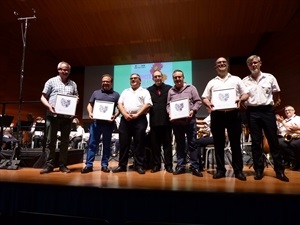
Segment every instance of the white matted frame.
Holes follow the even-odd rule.
[[[236,99],[236,92],[235,88],[228,88],[224,89],[212,90],[212,97],[211,102],[214,106],[213,110],[221,110],[232,109],[237,108]]]
[[[77,96],[71,95],[57,94],[54,109],[55,107],[55,112],[58,114],[73,116],[75,116],[76,109],[77,105]]]
[[[94,119],[105,120],[111,120],[112,114],[113,116],[114,106],[114,102],[105,101],[95,100],[93,108],[93,117]]]
[[[170,119],[173,120],[183,118],[187,118],[189,116],[190,108],[189,103],[189,99],[187,98],[183,98],[185,99],[181,99],[175,100],[170,102]]]

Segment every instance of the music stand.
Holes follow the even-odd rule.
[[[45,123],[41,123],[37,122],[35,125],[35,131],[44,131],[45,127]]]
[[[31,131],[31,129],[33,122],[31,121],[20,121],[20,129],[19,131]],[[18,130],[18,127],[16,126],[14,127],[13,128],[13,132],[17,132]]]

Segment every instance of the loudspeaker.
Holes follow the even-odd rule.
[[[19,168],[20,160],[13,160],[5,159],[1,159],[0,164],[0,169],[16,170]]]

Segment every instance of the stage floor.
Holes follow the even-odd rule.
[[[300,172],[285,170],[291,182],[283,182],[275,178],[275,173],[270,166],[265,168],[264,178],[258,181],[254,180],[254,170],[245,164],[244,171],[247,177],[247,181],[241,181],[236,179],[230,166],[227,166],[227,177],[216,180],[212,178],[215,169],[203,170],[203,177],[197,177],[188,172],[180,175],[174,175],[162,170],[156,173],[150,173],[149,169],[143,176],[132,170],[119,173],[107,173],[101,172],[99,159],[94,164],[94,171],[87,174],[81,174],[81,170],[86,164],[80,163],[70,165],[71,173],[67,174],[61,173],[57,167],[53,173],[39,175],[40,168],[20,168],[16,170],[0,169],[0,216],[30,219],[31,225],[38,224],[49,225],[54,223],[59,224],[63,223],[80,224],[100,224],[99,219],[114,225],[145,224],[166,225],[175,224],[179,225],[202,224],[286,224],[298,224],[300,217],[297,206],[300,201]],[[110,169],[119,165],[117,161],[111,160]],[[12,225],[24,224],[22,219],[9,224]],[[77,217],[85,218],[80,220],[73,218]],[[83,222],[74,223],[74,220]]]
[[[300,171],[292,171],[288,169],[285,171],[291,182],[283,182],[275,178],[275,173],[271,166],[265,168],[264,177],[261,181],[254,180],[254,173],[253,168],[249,168],[248,166],[244,166],[244,172],[247,177],[247,181],[241,181],[235,178],[233,171],[230,166],[227,166],[226,178],[218,179],[212,179],[215,169],[209,169],[203,172],[203,177],[198,177],[194,176],[187,170],[187,174],[173,175],[163,170],[156,173],[151,173],[149,169],[143,176],[130,169],[126,172],[116,173],[105,173],[100,171],[100,164],[97,160],[94,164],[94,171],[86,174],[81,174],[81,170],[85,164],[81,163],[70,165],[71,173],[67,174],[60,173],[57,167],[53,173],[39,175],[40,168],[20,168],[17,170],[0,170],[1,182],[25,183],[32,184],[45,184],[69,186],[77,186],[117,189],[143,189],[150,190],[187,191],[214,192],[237,193],[250,193],[277,194],[296,195],[300,194]],[[114,161],[110,163],[110,168],[117,167],[117,162]]]

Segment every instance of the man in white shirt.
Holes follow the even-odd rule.
[[[246,178],[243,172],[243,167],[242,152],[240,143],[241,131],[241,118],[239,110],[240,104],[248,99],[248,91],[240,78],[236,76],[232,75],[228,72],[228,65],[227,60],[223,57],[221,57],[216,60],[215,68],[217,73],[216,77],[209,81],[202,95],[203,103],[208,107],[211,112],[211,129],[214,140],[215,153],[217,165],[217,170],[212,179],[219,179],[225,176],[226,172],[224,155],[224,151],[226,140],[225,131],[227,130],[229,140],[232,152],[232,165],[236,178],[245,182]],[[222,98],[232,98],[233,106],[226,106],[227,101]],[[215,93],[218,93],[218,98],[221,99],[219,103],[220,107],[216,107],[218,102],[213,98]],[[231,97],[229,92],[226,91],[233,88],[234,92]]]
[[[277,122],[278,131],[279,139],[279,145],[280,145],[284,160],[286,166],[291,169],[295,171],[299,169],[300,169],[299,155],[300,151],[300,128],[299,130],[300,122],[300,116],[295,115],[295,109],[291,106],[287,105],[284,109],[286,117],[285,119],[281,116],[277,114],[276,116]]]
[[[133,73],[130,77],[130,83],[131,87],[124,90],[121,94],[118,103],[118,109],[122,115],[119,128],[119,138],[120,148],[119,159],[119,163],[118,167],[113,170],[114,173],[127,171],[128,155],[132,139],[133,139],[134,145],[133,153],[134,155],[134,169],[140,174],[145,174],[144,164],[145,156],[145,141],[146,131],[148,124],[147,120],[146,115],[149,109],[152,105],[152,102],[150,94],[148,90],[141,87],[141,78],[139,74]]]
[[[265,165],[262,148],[263,138],[263,131],[270,147],[270,151],[274,164],[274,168],[277,178],[282,181],[287,182],[290,180],[284,174],[285,169],[282,161],[282,157],[277,135],[277,128],[274,108],[280,104],[280,88],[275,77],[272,74],[261,72],[260,68],[262,64],[260,56],[255,55],[249,56],[246,62],[251,74],[245,77],[243,81],[246,86],[249,90],[249,98],[245,103],[247,108],[246,113],[252,141],[251,150],[252,150],[253,162],[255,173],[254,180],[261,180],[263,177],[263,173]]]

